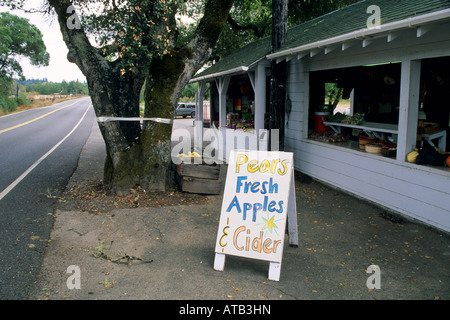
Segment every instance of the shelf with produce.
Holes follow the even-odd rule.
[[[336,132],[340,132],[340,130],[336,131],[337,127],[346,127],[351,128],[360,129],[364,131],[378,132],[385,133],[398,134],[398,125],[370,122],[363,122],[362,124],[358,125],[353,124],[337,123],[332,122],[324,121],[324,124],[330,127]]]
[[[380,123],[360,121],[358,124],[354,123],[350,123],[334,122],[330,121],[329,122],[327,118],[323,123],[337,133],[341,133],[341,127],[343,127],[355,129],[359,129],[367,133],[371,133],[379,139],[385,139],[385,134],[389,134],[398,135],[398,125],[392,124]]]
[[[327,117],[323,123],[337,133],[341,133],[341,127],[345,127],[350,128],[363,130],[365,132],[369,132],[373,133],[376,137],[380,139],[384,139],[384,134],[388,133],[398,135],[398,125],[394,124],[380,123],[372,122],[368,122],[364,121],[364,115],[356,113],[352,116],[344,115],[340,113],[335,114]],[[382,137],[376,133],[383,133]]]
[[[369,122],[364,121],[364,117],[361,113],[351,116],[339,113],[327,117],[323,124],[332,129],[323,133],[315,132],[309,137],[314,140],[329,143],[346,148],[379,155],[392,158],[396,158],[397,146],[395,142],[398,132],[398,125]],[[342,127],[360,130],[358,131],[353,131],[351,136],[346,133],[341,131]]]
[[[397,151],[397,144],[389,141],[389,140],[384,141],[373,137],[363,136],[358,137],[358,140],[350,139],[346,137],[341,134],[330,131],[326,132],[321,134],[317,133],[313,133],[310,137],[311,140],[327,143],[334,146],[340,147],[357,151],[364,153],[368,153],[382,156],[390,158],[395,158]]]

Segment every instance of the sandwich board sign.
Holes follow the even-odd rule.
[[[286,226],[288,226],[289,239],[290,245],[298,246],[297,220],[293,163],[293,154],[287,152],[247,151],[232,150],[229,158],[227,175],[215,248],[214,270],[224,271],[225,255],[230,255],[262,260],[270,262],[268,279],[279,282]]]

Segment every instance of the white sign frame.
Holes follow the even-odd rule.
[[[297,214],[295,194],[295,185],[293,159],[293,153],[245,150],[232,150],[230,154],[226,181],[216,242],[214,268],[218,271],[224,271],[225,259],[226,255],[232,255],[261,260],[270,261],[268,279],[279,282],[286,227],[289,235],[289,242],[291,246],[298,246]]]

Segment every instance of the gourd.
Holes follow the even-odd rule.
[[[417,151],[414,151],[410,152],[407,156],[407,161],[411,163],[415,163],[416,161],[417,156],[419,156],[419,153]]]

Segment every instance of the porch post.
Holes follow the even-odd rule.
[[[201,154],[203,150],[203,107],[204,95],[206,91],[206,86],[205,82],[198,82],[198,89],[196,95],[196,109],[194,139],[194,150]]]
[[[219,95],[219,127],[227,126],[226,125],[226,99],[228,87],[230,80],[230,76],[226,76],[224,77],[216,80],[216,83]]]
[[[421,60],[407,60],[402,62],[401,78],[400,97],[399,123],[398,134],[397,161],[404,162],[408,153],[412,151],[414,146],[416,143],[417,127],[419,104],[420,79],[421,67]]]
[[[258,133],[260,129],[264,129],[264,116],[266,109],[266,69],[267,63],[259,63],[256,70],[255,77],[255,103],[254,118],[255,132]]]

